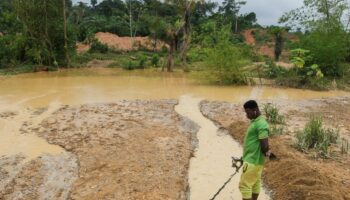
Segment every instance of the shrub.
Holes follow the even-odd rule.
[[[207,79],[212,82],[223,85],[233,84],[240,85],[244,85],[248,84],[248,81],[245,70],[242,68],[249,63],[249,60],[245,58],[241,50],[229,41],[231,33],[230,31],[227,31],[227,28],[223,28],[218,34],[217,39],[217,44],[207,50],[207,57],[205,61],[208,68],[208,75]]]
[[[143,69],[144,69],[146,61],[147,61],[147,57],[144,55],[140,55],[139,58],[138,68]]]
[[[130,60],[129,61],[123,64],[123,69],[128,70],[133,70],[137,68],[137,67],[136,63]]]
[[[270,78],[276,78],[285,74],[287,70],[282,68],[282,67],[276,65],[275,62],[270,59],[268,60],[267,60],[265,64],[262,65],[263,69],[264,76]]]
[[[279,111],[276,105],[269,103],[265,104],[264,103],[263,109],[264,115],[265,115],[268,122],[275,124],[285,124],[285,119],[283,115],[279,114]]]
[[[266,117],[266,119],[270,124],[270,134],[271,136],[275,135],[279,135],[283,134],[284,131],[285,119],[283,115],[279,114],[279,111],[275,104],[267,103],[269,104],[264,104],[263,108],[263,112]]]
[[[153,53],[151,62],[153,67],[159,67],[159,61],[160,59],[158,54],[154,54]]]
[[[296,140],[295,147],[299,150],[304,152],[315,151],[316,155],[321,157],[326,158],[330,157],[331,153],[332,153],[330,148],[331,144],[336,144],[339,137],[339,131],[337,130],[329,129],[325,129],[323,126],[323,121],[321,117],[316,117],[314,115],[306,125],[303,131],[298,133],[296,136],[297,142]]]
[[[107,45],[103,44],[96,39],[94,39],[91,44],[91,49],[90,47],[89,53],[98,53],[96,52],[103,53],[107,53],[108,51],[109,50]]]

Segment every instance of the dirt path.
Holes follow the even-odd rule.
[[[311,114],[315,114],[324,116],[326,125],[332,127],[341,127],[341,137],[346,137],[350,135],[349,131],[350,127],[347,122],[350,116],[350,98],[338,98],[336,99],[295,101],[281,100],[277,102],[282,111],[287,117],[287,125],[288,129],[284,135],[274,137],[270,139],[272,150],[277,154],[280,159],[276,162],[268,162],[264,172],[265,176],[264,181],[272,191],[272,199],[295,200],[328,200],[332,199],[343,200],[349,200],[350,181],[350,160],[349,156],[337,153],[329,160],[315,159],[310,155],[299,152],[292,147],[294,140],[294,135],[303,128],[308,119]],[[242,105],[219,102],[211,102],[205,101],[201,103],[201,111],[209,118],[215,121],[228,130],[233,137],[242,142],[248,123],[242,111]]]
[[[192,120],[201,127],[197,135],[199,143],[198,147],[191,161],[189,173],[190,195],[190,200],[199,200],[210,199],[230,176],[234,171],[231,165],[231,156],[242,156],[242,151],[241,147],[237,142],[232,139],[232,137],[225,132],[219,131],[215,124],[203,116],[199,108],[200,99],[189,96],[182,96],[180,99],[180,104],[176,107],[176,111],[180,114]],[[240,176],[239,172],[231,181],[216,199],[220,200],[237,199],[242,199],[241,195],[238,189],[238,184]],[[265,192],[262,192],[260,200],[269,199]]]

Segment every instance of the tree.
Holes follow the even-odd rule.
[[[282,52],[283,48],[283,34],[285,31],[285,29],[281,27],[275,26],[270,26],[268,30],[269,33],[274,36],[275,42],[275,46],[274,50],[275,60],[278,61]]]
[[[95,8],[97,4],[97,0],[91,0],[90,2],[93,8]]]
[[[29,60],[36,64],[42,64],[51,65],[57,63],[61,65],[67,64],[66,52],[75,50],[75,41],[68,37],[69,28],[64,28],[65,21],[64,20],[64,6],[69,8],[71,4],[70,0],[62,1],[36,0],[29,1],[25,0],[14,0],[13,5],[15,6],[17,18],[23,23],[23,30],[21,34],[25,40],[24,54],[24,58]]]
[[[212,34],[215,38],[215,44],[210,48],[208,50],[206,61],[208,69],[208,75],[207,79],[216,83],[224,85],[230,84],[245,85],[249,82],[248,81],[243,67],[249,63],[242,52],[240,48],[237,47],[232,43],[230,41],[232,33],[231,34],[230,26],[225,26],[218,30],[214,27],[214,31]]]
[[[219,9],[220,12],[223,12],[224,16],[225,16],[229,23],[234,22],[232,24],[236,25],[234,27],[234,32],[237,33],[238,29],[238,14],[241,7],[241,6],[246,4],[246,1],[236,0],[224,0],[222,5]]]
[[[180,55],[181,59],[183,65],[185,70],[187,70],[187,53],[191,39],[191,32],[190,15],[194,8],[195,8],[196,2],[200,2],[200,0],[168,0],[167,2],[177,7],[178,12],[181,17],[181,23],[183,26],[178,28],[180,29],[178,30],[179,34],[181,30],[183,36],[183,38]]]
[[[283,23],[295,29],[299,27],[307,33],[303,35],[299,44],[301,48],[310,50],[313,58],[312,62],[319,65],[325,75],[338,76],[343,73],[340,63],[345,61],[347,54],[349,39],[347,36],[347,25],[349,21],[344,23],[343,19],[346,19],[346,15],[349,10],[346,0],[305,0],[303,7],[296,9],[284,14],[280,19],[280,23]]]
[[[70,67],[70,59],[68,49],[68,43],[67,39],[68,41],[67,32],[67,25],[66,8],[66,0],[62,0],[63,6],[62,11],[63,9],[63,14],[64,30],[64,44],[65,56],[67,67]]]
[[[174,23],[167,23],[167,25],[165,31],[166,31],[165,38],[163,38],[167,43],[169,46],[169,50],[166,66],[168,72],[172,72],[173,71],[174,63],[175,51],[176,53],[178,38],[179,40],[179,36],[181,29],[183,26],[182,22],[179,20],[178,20]]]

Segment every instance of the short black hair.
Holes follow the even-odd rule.
[[[250,100],[246,102],[245,101],[244,108],[245,109],[254,109],[258,108],[258,105],[256,101],[254,100]]]

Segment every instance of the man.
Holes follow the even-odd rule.
[[[260,192],[261,186],[261,177],[265,160],[265,156],[270,157],[268,138],[269,132],[269,126],[266,120],[261,114],[256,101],[250,100],[245,103],[244,106],[247,118],[251,120],[248,130],[244,139],[243,148],[243,172],[240,179],[239,188],[242,194],[243,200],[257,200]]]

